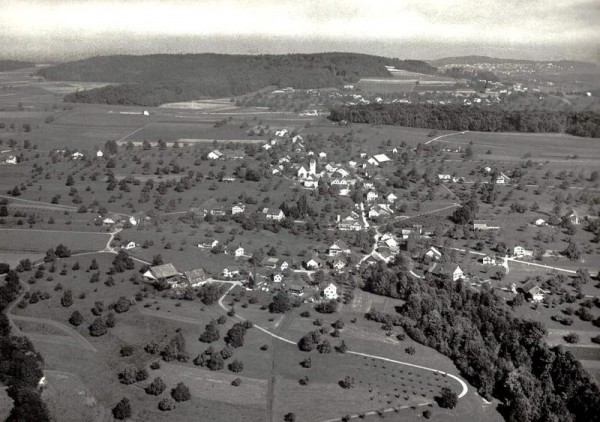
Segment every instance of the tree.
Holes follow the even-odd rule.
[[[232,347],[237,348],[242,347],[244,343],[244,338],[247,328],[243,323],[235,323],[228,331],[224,341]]]
[[[72,291],[70,290],[65,290],[61,299],[61,303],[63,307],[69,307],[73,304]]]
[[[317,346],[320,341],[320,335],[318,331],[313,331],[308,333],[299,340],[298,346],[301,351],[306,351],[308,352],[313,350]]]
[[[5,205],[1,205],[3,206],[0,206],[0,217],[7,217],[9,215],[7,207]]]
[[[166,386],[164,382],[160,377],[156,377],[151,383],[145,390],[147,394],[158,396],[159,395],[166,389]]]
[[[163,399],[159,402],[158,407],[161,411],[169,411],[175,409],[176,406],[174,401],[173,400],[169,398],[164,398],[166,399]]]
[[[571,239],[569,242],[569,244],[566,249],[561,253],[568,258],[573,261],[578,261],[581,257],[581,253],[576,243]]]
[[[181,382],[176,385],[176,387],[171,390],[171,395],[174,400],[178,402],[182,402],[185,401],[190,400],[191,396],[189,389],[183,382]]]
[[[97,317],[92,323],[89,327],[89,329],[90,335],[94,337],[98,337],[103,335],[107,333],[107,326],[104,320],[100,317]]]
[[[574,344],[578,343],[580,339],[578,334],[576,333],[571,332],[564,336],[564,340],[568,343],[570,344]]]
[[[287,422],[294,422],[296,421],[296,417],[294,413],[290,412],[284,415],[284,421]]]
[[[236,359],[228,365],[228,368],[231,372],[238,373],[243,371],[243,363],[240,361]]]
[[[350,389],[354,387],[355,383],[355,381],[353,377],[347,376],[344,379],[339,381],[339,385],[343,388],[346,389]]]
[[[201,286],[198,296],[202,302],[206,305],[211,305],[217,302],[219,297],[219,289],[218,285],[214,284],[205,284]]]
[[[220,338],[220,334],[217,326],[217,322],[213,319],[210,323],[205,326],[205,331],[201,335],[199,339],[202,342],[207,343],[211,343],[218,340]]]
[[[83,322],[83,317],[81,313],[79,311],[75,310],[71,315],[69,319],[69,321],[72,325],[77,326],[81,325]]]
[[[113,415],[115,419],[119,420],[123,420],[131,417],[132,411],[130,402],[128,398],[123,398],[112,410]]]
[[[329,341],[327,340],[323,340],[323,342],[317,346],[317,349],[319,353],[323,354],[327,354],[331,353],[332,347]]]
[[[59,244],[56,248],[54,252],[57,257],[61,258],[65,258],[70,256],[71,255],[71,251],[64,245],[63,244]]]
[[[443,387],[439,396],[435,398],[437,402],[440,407],[445,408],[453,409],[457,404],[458,398],[457,394],[447,387]]]
[[[282,291],[281,291],[273,297],[272,301],[269,305],[269,311],[272,313],[284,313],[289,311],[292,307],[291,300],[288,294]]]
[[[130,299],[127,298],[123,296],[121,296],[114,306],[114,310],[118,313],[123,313],[128,311],[131,305]]]

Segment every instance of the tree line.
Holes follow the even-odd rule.
[[[387,268],[381,264],[365,271],[365,289],[374,293],[401,298],[407,302],[394,315],[371,311],[366,318],[392,326],[402,326],[407,334],[416,341],[430,347],[451,358],[462,374],[484,398],[497,397],[502,403],[500,411],[508,421],[532,422],[551,421],[586,421],[597,420],[600,410],[600,390],[576,358],[560,346],[549,347],[545,340],[546,330],[541,323],[520,318],[491,290],[474,291],[460,281],[429,277],[425,279],[408,279],[405,270],[399,266]]]
[[[497,132],[527,132],[534,133],[541,132],[566,133],[577,136],[599,138],[600,134],[600,114],[591,112],[520,110],[506,110],[496,106],[465,106],[456,104],[450,105],[410,104],[369,104],[365,105],[344,105],[333,107],[329,119],[338,122],[367,123],[377,125],[393,125],[443,130]]]

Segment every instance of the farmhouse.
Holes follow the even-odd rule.
[[[388,202],[393,203],[399,198],[393,193],[389,193],[386,198]]]
[[[207,155],[207,159],[214,160],[220,159],[224,156],[223,155],[219,150],[213,150]]]
[[[133,226],[143,225],[150,222],[151,218],[145,214],[145,213],[141,211],[129,217],[129,223]]]
[[[264,208],[263,210],[263,214],[265,214],[266,219],[269,220],[282,221],[285,217],[285,215],[281,209]]]
[[[450,181],[451,179],[451,175],[449,174],[439,174],[438,177],[439,180],[444,181]]]
[[[143,277],[151,280],[166,280],[170,282],[170,283],[175,282],[179,274],[175,267],[170,263],[152,267],[147,271],[143,275]]]
[[[496,184],[505,184],[510,182],[510,177],[506,176],[502,171],[496,179]]]
[[[267,256],[261,261],[260,266],[273,269],[277,268],[277,267],[279,263],[279,258]]]
[[[532,281],[531,281],[522,286],[520,290],[524,293],[527,298],[535,302],[542,302],[549,293],[550,292],[546,291]]]
[[[84,154],[80,152],[74,152],[71,156],[72,160],[78,160],[84,158]]]
[[[341,271],[346,266],[346,262],[343,259],[339,258],[335,258],[334,260],[330,262],[330,264],[331,268],[336,269],[334,270]]]
[[[245,212],[245,205],[241,203],[236,203],[238,204],[233,205],[231,209],[232,216],[233,215],[240,214]]]
[[[543,219],[540,218],[538,219],[533,223],[537,226],[543,226],[547,225],[547,222]]]
[[[350,248],[345,242],[341,240],[337,240],[329,247],[328,251],[328,255],[331,256],[335,256],[341,253],[349,254],[351,252]]]
[[[192,287],[196,287],[201,285],[205,283],[209,278],[204,269],[200,268],[194,270],[183,272],[186,279]]]
[[[318,188],[319,181],[318,177],[312,174],[310,174],[304,179],[303,184],[305,187],[310,188]]]
[[[375,191],[372,190],[368,192],[366,198],[368,202],[370,202],[376,200],[378,197],[378,193]]]
[[[211,249],[217,246],[219,242],[218,240],[214,239],[214,240],[200,244],[196,245],[199,247],[197,248],[206,249]]]
[[[494,265],[496,264],[496,260],[495,257],[492,257],[487,255],[481,258],[480,259],[480,263],[483,265]]]
[[[371,218],[383,217],[387,217],[392,216],[393,212],[387,204],[378,204],[370,208],[368,213],[368,217]]]
[[[9,156],[5,161],[6,164],[13,164],[13,165],[18,163],[18,161],[16,156]]]
[[[104,154],[103,153],[103,152],[99,150],[99,151],[96,152],[96,157],[101,158],[102,158]]]
[[[121,216],[115,213],[111,213],[104,217],[104,218],[101,223],[105,226],[111,226],[120,223],[122,220]]]
[[[122,246],[122,249],[128,250],[132,250],[133,249],[137,246],[135,242],[131,241],[126,243]]]
[[[362,230],[363,226],[358,220],[358,216],[354,211],[352,213],[340,221],[339,216],[338,217],[338,224],[337,226],[339,230],[344,231],[358,231]]]
[[[378,154],[373,156],[373,157],[377,162],[379,164],[383,164],[388,162],[392,160],[386,155],[384,154]]]
[[[474,220],[473,225],[474,230],[499,230],[500,226],[496,223],[485,220]]]
[[[427,252],[423,255],[431,259],[438,260],[440,260],[442,256],[441,252],[436,248],[432,246],[431,246]]]
[[[563,216],[563,220],[567,220],[567,219],[574,225],[579,225],[580,223],[580,218],[579,216],[575,210],[571,209],[570,212]]]
[[[517,257],[528,257],[533,256],[533,251],[529,250],[526,250],[524,247],[520,246],[515,246],[513,250],[513,255]]]
[[[304,263],[304,265],[306,269],[311,270],[317,269],[321,267],[323,262],[322,261],[318,256],[319,255],[315,254],[313,256]]]
[[[304,290],[304,285],[296,281],[293,281],[293,282],[289,284],[288,289],[290,292],[291,293],[297,295],[302,295]]]
[[[323,297],[328,300],[335,300],[338,298],[337,287],[332,283],[331,283],[325,287],[322,292]]]
[[[239,246],[236,250],[235,248],[234,255],[236,257],[243,257],[245,252],[243,247]]]
[[[436,276],[452,278],[453,281],[456,281],[460,279],[465,279],[465,276],[462,270],[458,265],[450,263],[445,263],[440,265],[434,262],[428,270],[428,272]]]

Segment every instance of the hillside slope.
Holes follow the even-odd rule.
[[[419,61],[393,59],[369,55],[345,53],[323,53],[318,54],[266,55],[261,56],[208,54],[127,56],[113,56],[97,57],[40,69],[38,74],[50,80],[86,81],[91,82],[113,82],[118,84],[68,95],[64,101],[96,103],[148,105],[156,105],[167,102],[188,100],[203,97],[235,96],[253,91],[270,85],[291,86],[298,88],[316,88],[338,86],[347,82],[354,82],[365,76],[378,77],[391,76],[385,66],[390,65],[400,69],[430,73],[435,73],[438,69]]]

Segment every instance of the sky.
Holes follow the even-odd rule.
[[[336,51],[355,51],[402,58],[426,59],[469,54],[516,58],[545,59],[579,59],[600,63],[600,0],[158,0],[0,0],[0,55],[5,57],[40,60],[66,60],[104,54],[190,53],[197,52],[248,53],[274,53]]]

